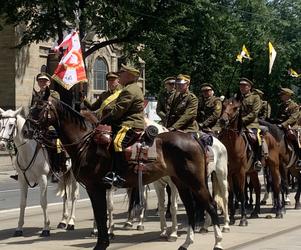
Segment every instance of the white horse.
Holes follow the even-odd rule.
[[[10,110],[5,111],[0,108],[1,133],[0,134],[0,150],[6,150],[10,148],[13,143],[17,149],[17,153],[14,162],[18,175],[18,180],[20,188],[20,211],[18,225],[13,236],[22,236],[23,234],[24,217],[28,190],[28,186],[32,187],[37,183],[40,187],[40,203],[43,210],[44,220],[44,224],[41,236],[50,236],[50,222],[47,210],[47,180],[48,176],[51,172],[47,152],[37,141],[24,139],[21,131],[26,120],[19,114],[22,108],[20,108],[16,111]],[[57,194],[63,197],[63,212],[62,219],[58,226],[60,228],[65,228],[69,230],[74,230],[75,212],[75,203],[79,194],[79,187],[71,171],[69,171],[59,179],[58,190]],[[71,197],[72,207],[70,217],[68,213],[68,197]],[[66,161],[67,168],[71,169],[71,161]]]
[[[212,174],[212,186],[213,196],[215,200],[223,212],[224,217],[224,221],[223,232],[230,232],[228,206],[228,182],[227,178],[228,174],[228,170],[227,166],[228,162],[227,151],[225,147],[217,138],[213,137],[213,145],[209,149],[211,153],[211,157],[209,157],[209,161],[207,169],[207,173],[208,177]],[[162,180],[159,180],[154,183],[158,198],[159,211],[161,210],[160,214],[161,230],[161,235],[168,238],[168,240],[173,241],[177,239],[177,220],[176,216],[177,210],[177,190],[175,186],[169,177],[165,177]],[[165,194],[164,189],[167,183],[170,185],[172,191],[171,200],[171,211],[172,221],[171,234],[167,237],[166,230],[166,222],[164,214],[164,204]],[[162,126],[155,122],[145,118],[146,126],[153,125],[157,127],[159,131],[159,133],[168,132],[168,130]],[[209,223],[210,216],[206,216],[206,222],[203,229],[207,230]],[[166,181],[163,180],[166,178]]]

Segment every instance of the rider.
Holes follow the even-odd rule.
[[[243,126],[249,130],[250,130],[255,134],[257,138],[257,142],[255,146],[254,167],[256,171],[260,171],[262,167],[261,158],[261,154],[262,148],[261,143],[261,139],[259,135],[259,129],[258,116],[261,106],[262,106],[260,96],[256,93],[252,92],[253,85],[254,85],[252,81],[246,78],[241,78],[239,82],[241,96],[242,98],[242,103],[241,107],[242,119]]]
[[[259,119],[261,119],[265,120],[270,118],[271,114],[271,107],[269,103],[267,102],[269,101],[263,100],[264,94],[264,92],[259,89],[254,89],[253,92],[258,94],[260,97],[262,101],[262,106],[260,110],[258,115]]]
[[[98,119],[101,119],[101,117],[106,115],[113,108],[114,102],[118,97],[121,91],[121,86],[119,83],[119,75],[114,72],[110,72],[106,74],[106,79],[108,82],[108,90],[101,93],[97,100],[92,104],[91,105],[87,99],[83,100],[84,105],[90,110],[95,112],[97,116]]]
[[[294,102],[291,98],[294,93],[291,89],[287,88],[281,88],[279,94],[281,101],[277,117],[277,121],[279,122],[278,126],[282,129],[284,129],[286,133],[287,132],[291,129],[293,131],[299,127],[298,122],[300,118],[300,108],[298,104]],[[296,136],[295,133],[290,136],[290,140],[297,154],[298,158],[297,163],[297,167],[301,169],[301,150]]]
[[[36,98],[41,95],[43,95],[47,87],[49,87],[51,82],[48,74],[44,72],[40,72],[36,77],[39,89],[37,92],[33,94],[32,99],[32,104]],[[60,99],[60,96],[58,92],[53,90],[50,90],[50,95],[55,98]],[[18,174],[17,174],[9,176],[13,179],[18,180]],[[52,180],[53,182],[57,182],[56,178],[53,174],[52,176]],[[53,131],[54,129],[55,128],[50,128],[50,131]]]
[[[166,123],[166,114],[168,109],[167,104],[168,106],[168,100],[171,95],[174,94],[175,90],[175,82],[176,78],[174,77],[168,77],[163,81],[165,89],[159,94],[158,98],[156,111],[157,115],[161,118],[161,123],[164,124]]]
[[[120,75],[120,83],[123,87],[123,88],[117,99],[115,104],[109,113],[101,119],[101,123],[111,125],[113,132],[114,149],[112,158],[113,160],[112,172],[110,172],[102,179],[106,183],[118,187],[122,187],[125,181],[121,176],[125,176],[127,169],[124,152],[127,147],[133,144],[138,138],[140,134],[144,129],[144,97],[141,88],[138,86],[137,81],[139,79],[140,71],[127,65],[122,65],[119,73]]]
[[[166,119],[165,125],[170,131],[175,130],[182,130],[186,132],[198,132],[198,125],[196,119],[197,115],[198,103],[198,99],[193,93],[189,91],[190,81],[190,76],[181,74],[176,77],[176,92],[169,97],[168,101]]]
[[[199,127],[202,130],[207,130],[218,131],[217,122],[220,116],[221,116],[222,108],[222,102],[220,98],[215,96],[214,93],[214,89],[212,85],[208,83],[205,83],[201,85],[201,93],[202,97],[199,99],[198,114],[197,119]]]

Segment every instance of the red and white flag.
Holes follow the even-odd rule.
[[[81,82],[87,82],[87,80],[84,63],[82,55],[80,42],[78,32],[74,32],[71,34],[67,35],[61,44],[55,47],[56,52],[61,48],[66,48],[64,55],[58,65],[52,77],[55,80],[65,88],[68,90],[74,85]]]

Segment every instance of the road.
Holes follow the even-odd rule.
[[[51,236],[47,238],[43,238],[39,237],[43,223],[42,212],[38,205],[38,200],[28,202],[29,207],[26,211],[24,233],[24,237],[11,237],[17,224],[18,218],[18,211],[14,204],[18,204],[17,192],[15,190],[18,185],[8,178],[10,173],[3,174],[1,171],[0,176],[1,196],[0,223],[0,250],[12,250],[16,249],[29,250],[35,249],[58,250],[93,249],[96,239],[90,236],[92,224],[92,212],[90,202],[84,197],[78,202],[77,207],[75,231],[67,231],[55,228],[60,219],[62,206],[57,198],[50,197],[49,213],[51,224]],[[271,204],[262,207],[262,213],[258,219],[249,219],[249,225],[246,227],[238,227],[238,220],[235,226],[231,226],[231,232],[223,234],[224,237],[223,242],[224,249],[233,250],[248,250],[253,249],[268,250],[294,250],[301,249],[301,211],[293,209],[293,204],[287,207],[287,212],[282,219],[275,219],[273,214],[270,212]],[[184,242],[186,235],[186,221],[183,206],[179,205],[179,213],[178,217],[179,229],[179,237],[177,242],[166,242],[159,239],[159,220],[155,213],[156,203],[155,193],[151,191],[149,197],[147,214],[145,225],[145,231],[129,230],[122,229],[125,221],[127,205],[123,194],[118,194],[115,198],[115,219],[116,223],[115,238],[109,248],[110,249],[138,250],[159,249],[169,250],[170,249],[176,249]],[[212,249],[214,244],[214,240],[212,228],[210,226],[208,234],[196,234],[194,244],[188,249]],[[32,190],[29,199],[35,198],[37,190]],[[267,215],[272,215],[273,219],[268,219]]]

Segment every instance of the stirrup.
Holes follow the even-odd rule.
[[[258,159],[254,164],[254,169],[258,172],[260,172],[262,168],[262,164]]]
[[[297,160],[295,168],[298,170],[301,170],[301,160]]]
[[[107,185],[113,186],[117,188],[123,188],[124,184],[127,181],[114,172],[108,172],[102,180],[104,184],[109,184]]]

